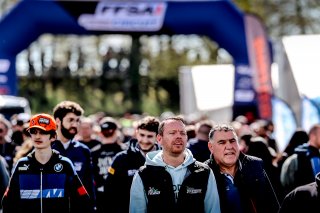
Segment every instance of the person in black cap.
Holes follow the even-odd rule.
[[[101,119],[99,123],[101,130],[101,138],[100,136],[101,145],[100,149],[92,153],[92,158],[94,170],[94,174],[95,184],[97,191],[96,190],[97,202],[97,208],[98,212],[104,212],[103,207],[105,204],[106,200],[104,200],[104,183],[107,177],[109,167],[110,167],[114,157],[117,153],[122,151],[126,148],[122,140],[122,136],[120,130],[117,120],[112,117],[107,116]]]
[[[159,121],[156,117],[151,116],[147,116],[138,121],[137,122],[137,126],[135,132],[135,138],[131,138],[129,142],[130,145],[128,149],[117,154],[114,159],[111,166],[108,171],[108,175],[105,184],[105,189],[104,187],[107,202],[106,203],[105,212],[109,211],[115,213],[120,213],[129,211],[130,189],[133,177],[135,173],[145,162],[146,158],[146,154],[152,151],[160,150],[160,146],[157,142],[156,137],[158,131]],[[121,201],[121,205],[117,204],[120,199]]]

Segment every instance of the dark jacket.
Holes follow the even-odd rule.
[[[198,161],[203,162],[207,160],[210,156],[210,152],[208,148],[208,141],[197,139],[199,138],[193,138],[188,141],[188,147],[189,149],[192,153],[194,158]]]
[[[276,213],[279,208],[279,203],[276,195],[273,189],[273,187],[264,169],[263,165],[263,161],[259,158],[252,156],[247,155],[240,153],[238,164],[238,169],[234,178],[234,184],[237,188],[240,194],[241,204],[244,213]],[[211,158],[204,163],[208,164],[213,171],[215,175],[217,183],[219,193],[220,197],[220,205],[222,213],[228,213],[228,205],[226,192],[227,188],[225,180],[225,175],[220,173],[220,170],[213,158],[213,155]]]
[[[133,177],[136,171],[138,171],[141,166],[143,166],[146,160],[144,155],[142,154],[139,146],[136,142],[136,139],[131,139],[129,144],[131,144],[127,150],[121,152],[116,155],[110,168],[109,169],[107,178],[105,182],[105,200],[109,201],[104,203],[107,205],[103,208],[111,212],[127,212],[129,208],[130,193],[130,189]],[[157,150],[161,149],[159,145],[155,143],[156,149]],[[121,201],[121,205],[119,205],[119,201]]]
[[[320,174],[319,172],[316,176],[316,180],[313,182],[296,188],[287,195],[284,199],[280,208],[279,213],[306,212],[304,213],[311,212],[320,212],[320,196],[319,198],[320,192]]]
[[[66,213],[70,212],[79,213],[86,213],[91,212],[92,208],[89,195],[80,180],[70,160],[60,155],[57,151],[53,150],[53,154],[49,161],[44,165],[40,163],[35,159],[34,152],[31,153],[26,157],[21,158],[16,165],[10,180],[10,183],[2,199],[3,209],[3,213],[38,212],[43,212],[48,213],[53,212]]]
[[[190,212],[204,212],[204,202],[210,170],[207,166],[202,163],[196,161],[188,166],[188,176],[184,180],[180,188],[178,197],[175,203],[175,197],[174,190],[172,185],[167,183],[172,183],[172,179],[170,174],[165,170],[165,167],[147,165],[140,168],[139,174],[141,178],[144,185],[144,189],[147,193],[148,201],[147,208],[149,213],[152,212],[164,212],[168,213],[173,212],[182,212],[186,213]],[[162,193],[158,193],[152,189],[156,189]]]
[[[71,140],[69,147],[65,149],[61,141],[57,140],[52,143],[52,148],[58,151],[61,155],[66,157],[70,159],[71,160],[80,179],[87,190],[91,198],[93,205],[95,205],[95,197],[96,199],[93,174],[93,170],[91,154],[89,148],[85,145],[77,141],[73,140]]]
[[[281,182],[284,187],[286,194],[295,188],[299,186],[314,182],[314,177],[317,172],[314,172],[311,162],[311,159],[316,159],[320,162],[320,154],[318,149],[306,143],[297,147],[294,152],[294,154],[287,158],[282,167],[281,172]]]
[[[6,167],[6,162],[4,158],[0,155],[0,192],[1,196],[3,195],[9,183],[9,174]],[[2,205],[0,205],[0,209],[2,209]]]

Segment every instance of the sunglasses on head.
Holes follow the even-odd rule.
[[[35,134],[39,133],[43,135],[48,134],[50,133],[46,131],[39,129],[33,128],[29,130],[30,135],[31,134]]]

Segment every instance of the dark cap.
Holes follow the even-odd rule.
[[[111,117],[106,117],[102,118],[100,122],[99,122],[101,130],[110,129],[117,129],[118,127],[117,121]]]

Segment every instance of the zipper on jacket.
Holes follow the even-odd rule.
[[[43,168],[41,168],[40,171],[40,205],[41,213],[43,213],[43,193],[42,186],[43,186],[42,182]]]

